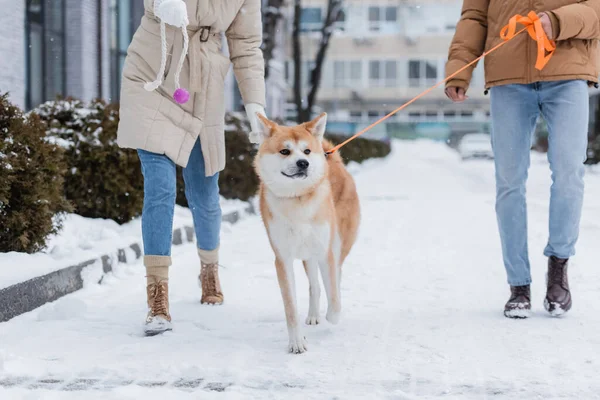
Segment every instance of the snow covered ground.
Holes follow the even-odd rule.
[[[141,243],[141,219],[136,219],[122,226],[111,220],[84,218],[75,214],[69,214],[64,219],[63,230],[49,239],[47,249],[41,253],[31,254],[13,252],[9,253],[0,253],[0,289],[73,265],[108,254],[112,254],[119,248],[125,248],[134,243]],[[187,225],[192,226],[191,213],[189,209],[177,206],[174,218],[174,229]],[[237,200],[221,199],[223,213],[242,211],[247,207],[247,203]]]
[[[141,324],[145,314],[144,270],[141,264],[122,266],[101,286],[96,285],[0,325],[0,399],[253,399],[600,399],[600,301],[600,263],[597,249],[600,230],[600,171],[592,168],[587,178],[587,195],[578,254],[573,260],[571,274],[574,310],[562,319],[549,318],[543,310],[545,260],[541,254],[546,240],[550,176],[543,155],[534,155],[529,188],[531,254],[534,279],[534,316],[527,321],[506,320],[501,312],[508,295],[494,215],[493,165],[488,161],[463,162],[444,145],[427,142],[395,142],[393,155],[383,161],[370,162],[356,175],[364,216],[359,240],[344,268],[342,322],[337,326],[304,327],[310,350],[302,355],[288,355],[283,309],[268,241],[258,216],[248,217],[233,227],[225,226],[222,241],[222,278],[226,304],[221,307],[204,307],[199,304],[200,292],[195,281],[199,267],[193,244],[175,247],[171,279],[171,302],[175,331],[152,339],[142,337]],[[304,315],[308,308],[308,289],[304,273],[300,267],[296,272],[300,312]]]

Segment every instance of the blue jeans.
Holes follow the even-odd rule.
[[[170,256],[171,250],[174,210],[176,199],[176,164],[166,156],[142,150],[138,150],[144,178],[144,202],[142,216],[142,231],[144,250],[145,255],[160,256]],[[192,150],[187,167],[182,170],[185,183],[185,192],[193,217],[198,248],[202,250],[211,251],[219,247],[221,219],[221,212],[218,179],[218,173],[210,177],[205,176],[204,158],[198,140]]]
[[[526,188],[533,132],[540,113],[547,123],[549,134],[549,145],[548,158],[552,175],[549,224],[549,238],[544,254],[549,257],[568,258],[575,254],[575,247],[579,234],[579,228],[584,192],[584,163],[586,159],[589,110],[587,83],[583,81],[560,81],[556,82],[541,82],[525,85],[508,85],[491,88],[492,144],[495,156],[496,178],[496,210],[505,268],[508,276],[508,283],[513,286],[527,285],[531,283],[530,265],[528,253]]]

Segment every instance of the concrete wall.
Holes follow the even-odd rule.
[[[25,52],[26,48],[25,35],[25,0],[0,0],[0,31],[0,59],[3,60],[0,70],[0,92],[10,92],[10,98],[12,102],[21,107],[25,107],[26,75]]]

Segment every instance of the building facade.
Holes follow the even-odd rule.
[[[330,128],[345,133],[350,133],[377,120],[444,78],[444,69],[449,47],[460,13],[462,0],[371,0],[367,2],[360,0],[345,0],[343,17],[335,26],[336,31],[331,40],[324,68],[322,83],[318,97],[318,108],[329,112]],[[486,130],[489,119],[489,98],[484,95],[484,80],[481,64],[476,70],[469,95],[470,101],[464,104],[453,104],[446,99],[442,86],[375,129],[371,134],[403,137],[418,134],[446,136],[450,130],[477,131]],[[313,64],[319,45],[320,31],[326,12],[327,0],[304,0],[301,22],[304,82],[308,88],[308,70]],[[288,62],[288,78],[293,77],[293,63]]]
[[[11,62],[5,62],[0,70],[0,92],[9,92],[10,100],[22,108],[30,109],[46,101],[54,99],[58,96],[70,96],[88,101],[94,98],[101,98],[111,102],[119,102],[121,73],[128,47],[144,13],[144,2],[140,0],[0,0],[3,10],[0,14],[0,33],[4,39],[0,43],[0,58]],[[276,49],[276,58],[272,63],[271,74],[267,86],[268,112],[275,117],[282,117],[288,91],[283,70],[285,53],[280,49]],[[226,109],[231,111],[244,109],[233,74],[230,70],[226,86]],[[227,52],[226,40],[223,39],[223,51]],[[285,33],[281,32],[281,42]]]

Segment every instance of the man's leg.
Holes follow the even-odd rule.
[[[497,194],[496,199],[496,210],[504,262],[509,284],[514,287],[525,286],[531,284],[530,266],[528,254],[526,190],[526,183],[530,161],[531,137],[539,114],[538,95],[535,85],[508,85],[491,88],[492,144],[495,158]]]
[[[548,290],[545,304],[548,311],[558,314],[569,310],[572,305],[567,276],[568,259],[575,254],[575,247],[579,234],[579,228],[584,192],[584,163],[586,158],[589,114],[588,91],[586,81],[573,81],[546,82],[541,85],[542,112],[548,124],[549,136],[549,146],[548,157],[552,174],[549,227],[549,239],[544,254],[549,257],[548,282]]]

